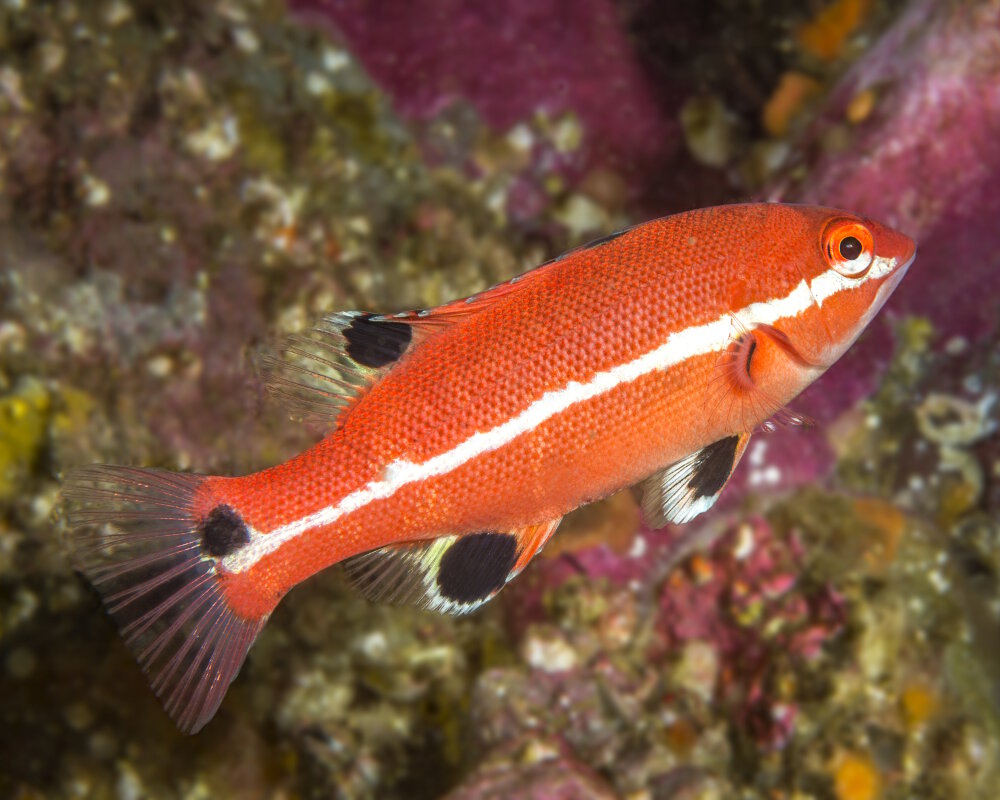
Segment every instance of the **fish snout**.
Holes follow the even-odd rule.
[[[875,256],[893,260],[896,270],[903,270],[913,261],[917,248],[916,242],[910,237],[892,228],[870,219],[865,219],[865,224],[873,234]]]

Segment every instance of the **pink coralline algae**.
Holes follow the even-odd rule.
[[[732,711],[735,719],[764,746],[781,746],[791,735],[796,712],[794,705],[775,693],[776,676],[781,670],[812,663],[821,655],[823,644],[842,630],[846,616],[843,599],[828,585],[805,586],[800,582],[803,574],[803,547],[793,533],[781,539],[764,521],[756,520],[744,524],[721,537],[706,555],[695,555],[665,581],[660,599],[659,623],[670,652],[683,652],[690,643],[706,644],[720,668],[716,680],[706,690]],[[704,683],[695,678],[690,683]]]
[[[814,126],[815,134],[801,150],[820,152],[801,185],[785,193],[780,186],[772,193],[788,201],[814,203],[849,209],[897,227],[919,242],[915,263],[884,311],[847,355],[797,401],[795,407],[821,422],[818,432],[780,431],[773,437],[768,463],[779,467],[778,486],[802,485],[824,476],[833,460],[823,426],[873,392],[892,352],[891,320],[902,314],[921,314],[933,321],[941,345],[954,335],[979,340],[995,328],[1000,282],[1000,90],[1000,5],[994,2],[937,3],[929,0],[914,3],[842,79]],[[832,131],[847,131],[847,111],[851,101],[867,91],[877,98],[873,113],[850,132],[848,147],[824,147]]]
[[[851,100],[867,90],[878,97],[876,110],[854,133],[849,149],[820,156],[804,185],[788,199],[851,209],[893,225],[919,241],[916,263],[888,306],[889,313],[914,313],[928,316],[942,334],[978,338],[994,330],[996,318],[995,298],[1000,294],[1000,107],[1000,7],[994,2],[941,3],[917,1],[844,78],[815,127],[820,132],[843,120]],[[872,354],[862,343],[808,399],[810,407],[822,408],[851,402],[870,388],[854,376],[872,373]]]
[[[568,754],[568,748],[558,742],[527,738],[510,743],[482,765],[457,788],[446,796],[446,800],[484,800],[514,797],[541,798],[548,800],[611,800],[618,795],[591,770]],[[511,760],[518,766],[512,768]]]
[[[794,736],[800,701],[796,687],[801,676],[823,670],[826,643],[837,639],[847,620],[846,602],[832,586],[811,576],[804,547],[794,530],[782,535],[759,517],[730,527],[708,549],[685,558],[664,576],[647,562],[645,572],[635,567],[631,588],[605,589],[592,578],[565,581],[566,558],[537,571],[534,592],[546,586],[542,602],[526,608],[521,601],[532,598],[532,589],[511,587],[508,608],[521,648],[522,660],[534,669],[530,679],[501,669],[483,676],[471,701],[483,746],[492,746],[526,731],[540,732],[556,730],[590,763],[614,762],[603,750],[594,682],[615,693],[621,703],[647,707],[651,702],[684,718],[689,712],[697,718],[707,703],[722,709],[737,734],[765,750],[783,747]],[[595,549],[579,553],[580,566],[598,575],[603,569],[618,586],[626,558],[591,558]],[[619,651],[639,647],[638,661],[653,674],[670,676],[664,683],[620,670]],[[574,614],[586,616],[586,626],[573,625]],[[540,708],[560,709],[558,714],[539,715]],[[648,634],[636,633],[648,623]]]
[[[651,86],[621,25],[618,11],[613,0],[582,0],[578,2],[534,3],[510,0],[488,3],[465,3],[458,0],[385,0],[373,4],[359,0],[292,0],[290,6],[300,17],[331,22],[376,81],[389,93],[398,112],[408,119],[429,120],[458,99],[470,103],[487,124],[501,132],[541,111],[553,117],[568,111],[578,116],[585,134],[577,167],[601,164],[638,179],[680,149],[678,122],[663,107],[664,88]]]
[[[973,336],[993,330],[996,312],[991,301],[1000,289],[1000,182],[1000,7],[994,2],[944,4],[925,1],[915,3],[877,45],[849,73],[831,97],[827,112],[817,123],[821,129],[843,118],[849,101],[864,91],[873,91],[878,96],[876,113],[856,131],[849,151],[822,156],[796,200],[822,202],[856,210],[897,226],[920,242],[919,258],[893,303],[897,308],[928,315],[948,331]]]

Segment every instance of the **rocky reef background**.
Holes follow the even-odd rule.
[[[0,795],[13,797],[662,798],[995,798],[1000,780],[1000,444],[996,399],[1000,379],[1000,5],[994,0],[836,0],[799,3],[507,0],[481,5],[450,0],[135,1],[7,1],[0,4]],[[918,260],[885,311],[850,354],[794,405],[816,425],[758,435],[720,509],[684,529],[644,530],[628,492],[572,515],[540,560],[483,612],[462,620],[369,604],[350,593],[334,569],[296,588],[273,616],[214,722],[196,738],[177,734],[65,551],[58,495],[62,471],[95,460],[235,475],[281,461],[321,435],[265,402],[251,365],[255,351],[331,309],[425,307],[472,292],[633,221],[710,203],[767,198],[841,205],[895,225],[920,240]]]

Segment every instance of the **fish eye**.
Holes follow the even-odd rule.
[[[860,242],[856,237],[849,236],[840,241],[839,251],[842,257],[846,260],[856,260],[861,254],[862,250],[862,246]]]
[[[844,277],[853,278],[861,278],[867,273],[874,259],[874,241],[871,232],[862,224],[853,220],[838,219],[829,224],[824,233],[824,250],[828,264]]]

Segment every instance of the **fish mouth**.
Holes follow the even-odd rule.
[[[914,242],[907,258],[901,265],[896,267],[887,277],[882,287],[881,286],[878,293],[880,297],[885,291],[884,301],[899,284],[915,260],[917,248]]]
[[[903,263],[896,267],[887,275],[883,279],[870,306],[869,310],[862,322],[862,330],[882,308],[901,281],[916,258],[916,245],[912,243],[912,248],[909,255]]]
[[[853,332],[843,343],[833,348],[836,353],[835,360],[847,350],[867,327],[881,310],[904,276],[915,259],[916,250],[914,245],[905,261],[895,267],[886,275],[879,279],[880,283],[875,294],[864,315],[858,320]]]

